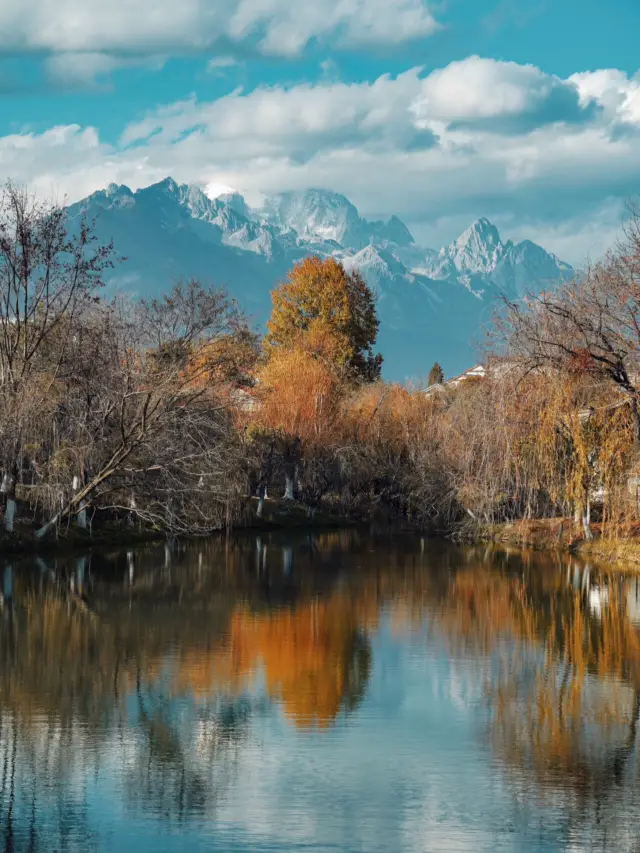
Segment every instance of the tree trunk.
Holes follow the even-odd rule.
[[[292,441],[287,440],[283,449],[282,460],[285,478],[285,491],[283,499],[289,501],[295,500],[295,487],[300,447],[300,440],[297,438]]]
[[[3,522],[5,532],[10,533],[14,533],[14,523],[17,509],[17,505],[15,497],[15,477],[5,472],[0,489],[5,501],[4,519]]]
[[[76,517],[76,526],[82,530],[86,530],[87,526],[87,516],[86,505],[82,503]],[[73,479],[72,488],[74,495],[80,490],[80,478],[76,475]]]
[[[273,456],[275,443],[271,442],[269,450],[263,470],[261,472],[257,492],[259,500],[258,502],[257,517],[262,518],[265,500],[268,496],[268,489],[272,474],[273,466]]]
[[[285,491],[283,496],[284,500],[292,501],[295,500],[294,490],[295,476],[295,471],[285,470]]]
[[[587,499],[585,508],[582,517],[582,524],[585,537],[586,541],[592,541],[593,537],[590,527],[591,518],[590,509],[590,501],[591,500]]]

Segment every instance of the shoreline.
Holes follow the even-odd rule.
[[[568,518],[508,522],[482,527],[478,533],[477,540],[504,546],[524,549],[571,554],[586,560],[594,560],[601,563],[623,563],[631,570],[640,572],[640,528],[636,525],[619,528],[609,534],[599,522],[590,525],[593,537],[591,541],[587,540],[581,527]]]
[[[590,525],[594,536],[591,541],[585,540],[583,530],[569,518],[523,520],[481,526],[459,541],[460,546],[488,543],[501,547],[566,554],[603,564],[622,563],[631,571],[640,572],[640,524],[618,529],[610,535],[597,523]],[[253,497],[247,505],[252,510],[228,529],[223,527],[206,535],[174,535],[178,540],[193,541],[204,538],[304,530],[327,531],[363,527],[379,522],[400,534],[411,534],[433,538],[450,539],[446,532],[426,531],[396,519],[357,518],[321,510],[311,511],[303,504],[276,499],[265,499],[263,516],[259,519],[256,514],[257,500]],[[18,523],[13,534],[0,533],[0,560],[45,556],[64,556],[108,549],[124,549],[164,542],[173,536],[165,532],[142,528],[132,529],[120,522],[106,522],[90,533],[73,527],[41,540],[35,538],[35,527]]]
[[[35,527],[18,523],[13,534],[8,534],[0,529],[0,560],[41,556],[64,556],[110,548],[122,549],[163,542],[173,537],[168,533],[156,530],[138,528],[133,530],[120,523],[106,523],[93,532],[82,531],[75,527],[39,540],[35,536]],[[296,502],[286,502],[275,499],[267,499],[262,517],[258,518],[255,512],[228,529],[224,527],[204,535],[173,534],[174,538],[189,541],[226,535],[230,533],[235,535],[305,529],[328,530],[355,528],[366,522],[352,518],[319,511],[310,514],[305,506]],[[251,503],[258,503],[252,498]]]

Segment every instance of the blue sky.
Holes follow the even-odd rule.
[[[232,185],[254,200],[266,193],[317,185],[345,193],[368,216],[401,215],[423,242],[436,246],[456,236],[472,219],[486,214],[511,238],[531,237],[575,264],[611,245],[619,229],[626,201],[640,192],[640,54],[640,2],[632,0],[418,0],[321,0],[293,5],[289,0],[91,0],[3,0],[0,10],[0,176],[29,182],[38,192],[65,194],[73,201],[112,181],[142,186],[170,174],[180,181]]]

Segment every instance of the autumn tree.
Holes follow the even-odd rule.
[[[354,379],[369,381],[379,377],[383,357],[373,353],[379,326],[373,293],[358,272],[348,273],[340,263],[332,258],[310,257],[298,263],[289,274],[288,280],[271,293],[273,305],[265,343],[268,355],[297,346],[302,336],[318,348],[318,353]]]
[[[444,373],[439,363],[435,362],[430,371],[428,377],[428,386],[432,386],[438,384],[442,384],[444,380]]]
[[[274,352],[259,375],[261,394],[260,423],[270,431],[279,448],[285,480],[285,499],[293,500],[297,470],[303,452],[330,447],[335,434],[336,421],[338,417],[342,384],[334,367],[299,344],[291,350]]]

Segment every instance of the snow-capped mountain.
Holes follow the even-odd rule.
[[[486,218],[479,219],[456,240],[438,252],[418,245],[406,225],[394,215],[387,222],[366,220],[344,195],[317,189],[279,195],[266,199],[260,208],[251,208],[240,194],[232,190],[212,198],[198,186],[180,185],[170,178],[132,193],[129,187],[112,184],[69,208],[72,223],[84,211],[96,218],[99,238],[113,239],[118,253],[128,259],[114,270],[107,286],[146,296],[168,290],[176,279],[193,276],[224,286],[242,305],[258,328],[264,325],[270,309],[270,293],[296,261],[307,255],[336,256],[348,270],[359,270],[377,294],[380,320],[379,347],[385,358],[385,374],[389,379],[424,376],[437,359],[449,374],[463,370],[477,357],[472,341],[479,338],[480,326],[490,318],[499,294],[518,299],[525,291],[551,286],[572,274],[571,267],[532,242],[502,242],[497,229]]]
[[[502,242],[497,228],[485,218],[480,218],[447,247],[442,248],[438,254],[427,259],[423,272],[436,278],[458,278],[466,282],[480,284],[480,291],[488,285],[513,296],[522,296],[528,289],[548,287],[573,274],[572,268],[528,239],[515,245],[512,241]]]

